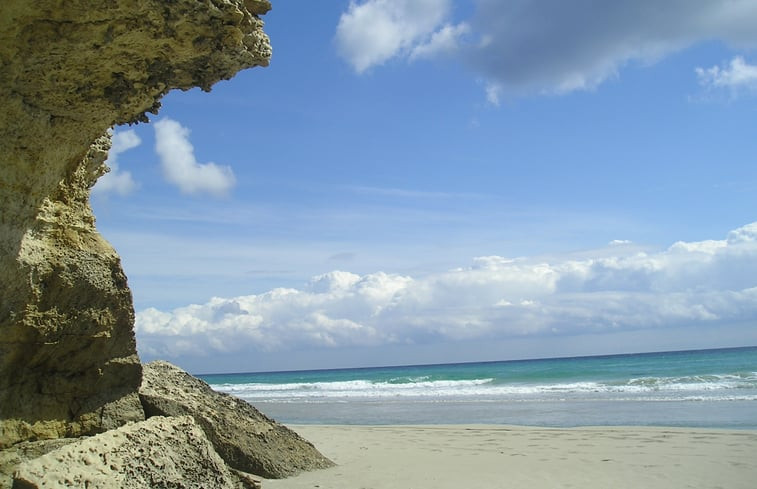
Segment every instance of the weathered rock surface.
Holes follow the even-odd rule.
[[[106,170],[103,163],[110,143],[106,132],[112,125],[145,120],[145,113],[157,111],[160,98],[171,89],[208,88],[218,80],[231,78],[239,69],[267,64],[272,50],[258,17],[270,8],[268,0],[3,0],[0,9],[0,276],[0,448],[28,440],[97,433],[144,417],[136,392],[141,380],[141,367],[134,347],[132,298],[116,252],[97,232],[88,200],[90,188]]]
[[[132,489],[155,488],[201,488],[237,489],[241,487],[253,487],[251,482],[241,479],[229,469],[215,451],[202,430],[190,416],[173,418],[155,417],[143,422],[132,424],[72,443],[33,460],[21,464],[14,475],[13,487],[18,489],[45,488],[115,488]]]
[[[191,415],[201,426],[219,454],[232,468],[269,478],[282,478],[306,471],[333,466],[332,462],[319,453],[312,445],[290,429],[268,418],[243,400],[226,394],[215,392],[203,381],[192,376],[170,363],[159,361],[144,365],[142,385],[139,392],[147,416],[157,415],[168,416]]]
[[[4,450],[0,450],[0,489],[10,489],[12,486],[12,476],[14,471],[20,464],[42,456],[43,455],[71,443],[77,441],[77,438],[59,438],[57,439],[22,442]]]

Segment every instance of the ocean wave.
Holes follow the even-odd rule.
[[[256,383],[234,384],[222,384],[210,385],[216,390],[239,396],[243,398],[298,397],[382,397],[440,395],[455,395],[461,393],[474,394],[470,390],[476,387],[491,383],[494,379],[485,379],[461,380],[420,380],[413,382],[398,383],[395,379],[385,382],[375,382],[364,380],[325,382],[275,384]]]
[[[573,398],[602,398],[648,400],[757,400],[757,372],[721,375],[711,375],[676,377],[641,377],[618,381],[591,381],[544,383],[498,383],[492,378],[461,380],[431,380],[427,377],[396,379],[385,381],[355,380],[324,382],[303,382],[272,384],[261,383],[219,384],[211,385],[214,389],[252,401],[339,399],[375,399],[410,398],[421,399],[436,398],[460,400],[465,399],[483,400],[487,399],[526,400]]]
[[[701,375],[677,377],[643,377],[630,379],[627,383],[628,388],[637,388],[647,390],[712,390],[752,388],[757,388],[757,372],[749,372],[747,373],[724,374],[718,375]]]

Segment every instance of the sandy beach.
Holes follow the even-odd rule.
[[[563,429],[490,425],[353,426],[297,425],[292,427],[338,464],[335,468],[307,473],[290,479],[264,481],[264,487],[272,489],[433,489],[554,488],[752,488],[757,487],[757,431],[721,430],[678,428],[609,427]]]

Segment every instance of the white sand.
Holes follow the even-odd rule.
[[[732,431],[697,429],[614,427],[559,429],[477,425],[432,426],[296,426],[292,427],[338,464],[335,468],[312,472],[284,480],[265,480],[264,489],[421,489],[570,488],[740,488],[757,489],[757,431]]]

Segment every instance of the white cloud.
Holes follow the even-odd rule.
[[[369,0],[359,3],[351,1],[347,11],[341,15],[336,32],[336,44],[341,55],[352,65],[356,72],[362,73],[374,66],[382,64],[395,56],[412,57],[428,57],[443,51],[453,50],[457,38],[468,30],[464,25],[452,26],[444,23],[451,10],[451,0]]]
[[[177,186],[183,193],[190,194],[207,193],[218,196],[226,195],[235,183],[235,177],[230,167],[217,165],[211,162],[202,164],[197,162],[194,153],[194,149],[189,139],[190,131],[174,120],[164,118],[154,124],[156,139],[155,149],[159,156],[163,173],[167,181]]]
[[[411,51],[408,59],[413,60],[419,58],[432,58],[444,54],[448,55],[453,53],[460,47],[460,39],[470,31],[470,27],[465,23],[455,25],[447,24],[437,31],[433,33],[428,41],[422,44],[416,45]]]
[[[502,94],[503,88],[501,84],[493,82],[487,82],[485,90],[486,94],[486,98],[489,103],[495,106],[499,106],[500,102],[500,98]]]
[[[657,328],[713,326],[741,321],[757,321],[757,222],[730,232],[726,239],[675,243],[667,249],[653,253],[638,252],[636,247],[614,246],[594,252],[595,258],[559,258],[548,261],[492,256],[476,258],[470,266],[416,277],[378,272],[363,276],[339,270],[316,277],[302,289],[278,288],[262,294],[228,298],[215,298],[204,304],[186,306],[165,312],[150,308],[137,314],[136,328],[141,350],[151,355],[169,357],[204,350],[208,353],[249,351],[279,351],[300,348],[403,345],[465,339],[492,340],[528,336],[596,334]]]
[[[745,62],[743,57],[738,56],[733,58],[727,66],[722,67],[714,66],[710,68],[696,68],[695,72],[701,84],[708,88],[727,88],[735,91],[742,90],[757,90],[757,65],[751,65]]]
[[[752,243],[757,241],[757,222],[755,222],[732,231],[730,231],[727,237],[727,244]]]
[[[621,69],[629,63],[650,64],[672,53],[704,41],[719,40],[737,48],[757,48],[757,3],[752,0],[644,0],[597,2],[593,0],[476,0],[474,13],[467,19],[452,19],[451,2],[444,0],[368,0],[361,3],[352,2],[339,21],[336,38],[339,51],[359,73],[395,57],[420,58],[434,56],[458,61],[472,69],[476,77],[485,79],[488,102],[497,105],[503,96],[530,93],[561,94],[577,90],[591,90],[610,78],[617,77]],[[713,84],[754,84],[753,68],[742,61],[725,68],[703,70],[702,75]]]
[[[757,4],[752,0],[713,1],[670,0],[663,2],[648,0],[597,2],[590,0],[516,0],[505,2],[494,0],[479,0],[475,15],[469,23],[473,31],[486,42],[470,46],[462,54],[479,74],[502,85],[509,92],[565,93],[575,90],[592,89],[609,78],[616,76],[621,68],[629,62],[652,63],[664,56],[700,41],[719,39],[740,47],[757,45]]]
[[[123,131],[117,131],[112,136],[112,145],[105,163],[109,166],[110,171],[98,179],[98,180],[92,191],[93,195],[102,195],[113,193],[123,196],[127,195],[132,192],[137,188],[137,184],[133,179],[131,173],[127,171],[120,171],[119,166],[117,161],[120,154],[141,144],[141,140],[133,129]]]

